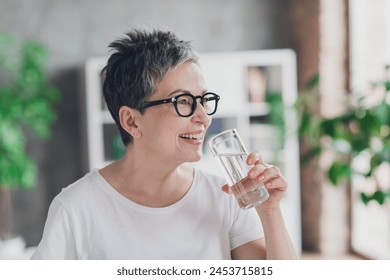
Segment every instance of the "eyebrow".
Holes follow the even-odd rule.
[[[171,97],[169,96],[179,93],[186,93],[193,94],[188,90],[180,89],[176,89],[178,90],[175,90],[168,95],[167,97]],[[203,94],[207,92],[209,91],[206,89],[204,89],[201,94]]]
[[[178,93],[189,93],[189,91],[188,90],[178,89],[176,90],[175,90],[168,95],[167,97],[169,97]]]

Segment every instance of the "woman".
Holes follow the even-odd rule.
[[[125,156],[100,170],[95,169],[81,179],[64,189],[53,201],[50,208],[42,239],[34,255],[33,259],[293,259],[297,258],[284,224],[279,203],[288,185],[278,168],[264,164],[257,152],[251,153],[246,161],[253,166],[248,176],[265,183],[271,197],[262,204],[250,210],[241,210],[222,178],[191,167],[184,163],[200,161],[204,136],[218,107],[219,95],[207,91],[197,57],[189,43],[178,39],[172,32],[159,30],[133,30],[124,37],[110,44],[113,52],[102,72],[104,80],[103,89],[105,101],[117,125],[126,148]]]

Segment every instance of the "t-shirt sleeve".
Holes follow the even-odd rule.
[[[254,208],[243,210],[239,209],[238,204],[235,210],[235,219],[233,223],[229,233],[231,250],[232,250],[244,244],[257,239],[264,237],[263,229],[261,223],[259,216]]]
[[[48,212],[48,216],[45,225],[43,236],[31,259],[52,259],[56,260],[71,259],[77,259],[77,254],[76,254],[74,238],[72,232],[71,220],[69,215],[64,207],[61,203],[58,198],[55,198],[51,204]]]
[[[228,222],[228,236],[230,244],[230,251],[244,244],[255,240],[264,237],[263,228],[259,217],[257,213],[255,208],[246,209],[244,210],[240,208],[234,196],[235,195],[223,195],[225,204],[220,202],[220,207],[225,207],[222,211],[227,218]],[[208,178],[211,186],[221,186],[227,182],[223,177],[215,175],[208,174]],[[222,193],[219,187],[216,192]]]

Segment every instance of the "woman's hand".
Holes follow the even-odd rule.
[[[254,165],[248,172],[248,177],[255,180],[260,183],[263,183],[267,189],[269,193],[269,198],[264,202],[258,206],[263,210],[272,208],[279,207],[280,201],[284,195],[288,185],[286,180],[278,167],[270,165],[264,163],[259,153],[257,152],[251,152],[248,156],[246,161],[248,165]],[[222,190],[228,193],[232,193],[229,186],[227,184],[222,187]]]

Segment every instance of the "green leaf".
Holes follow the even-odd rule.
[[[348,179],[351,177],[352,171],[350,166],[349,163],[334,162],[331,166],[328,171],[328,177],[331,183],[335,186],[339,184],[342,179]]]
[[[311,121],[311,117],[308,113],[304,112],[302,115],[299,127],[299,135],[306,136],[307,136],[309,131],[310,131]]]
[[[331,137],[335,137],[336,133],[337,119],[325,119],[321,124],[321,129],[324,134],[329,136]]]
[[[31,160],[28,160],[23,166],[21,170],[20,171],[20,186],[25,189],[30,189],[35,186],[34,185],[36,180],[37,168],[35,162]]]
[[[34,41],[29,41],[25,42],[20,51],[21,58],[22,56],[25,62],[26,61],[34,61],[36,64],[41,65],[46,61],[48,57],[48,53],[46,49],[41,43]]]
[[[382,125],[389,125],[390,123],[390,105],[386,103],[382,102],[381,104],[377,106],[374,110],[374,117],[375,115],[377,119],[378,120],[376,121]]]
[[[18,122],[22,113],[22,103],[23,103],[19,95],[15,95],[12,88],[7,87],[9,86],[5,86],[2,88],[0,88],[0,114],[1,118],[10,121]]]
[[[354,155],[363,151],[369,148],[370,146],[369,140],[366,135],[359,134],[352,138],[350,143],[352,148],[352,153],[353,151]]]
[[[357,118],[358,123],[361,131],[366,132],[366,133],[370,131],[371,132],[375,132],[380,126],[378,122],[378,119],[375,113],[371,112],[371,110],[365,110],[365,112],[363,116],[359,118]]]
[[[35,179],[37,169],[34,161],[29,158],[26,153],[22,152],[15,154],[6,154],[4,158],[0,158],[0,181],[2,185],[7,185],[11,187],[15,187],[30,188],[34,186],[36,177]]]
[[[362,193],[364,192],[360,193],[360,197],[362,202],[366,205],[368,204],[371,199],[371,198],[364,193]]]
[[[317,86],[318,86],[318,85],[320,81],[320,76],[317,72],[317,74],[313,75],[306,84],[305,87],[306,89],[311,90]]]
[[[385,83],[385,87],[386,91],[390,91],[390,81],[386,81]]]
[[[38,64],[30,63],[25,62],[21,67],[16,78],[15,84],[20,92],[23,92],[24,99],[33,98],[42,95],[42,93],[45,89],[45,75],[43,71]]]
[[[373,195],[373,200],[376,200],[377,201],[379,205],[383,205],[383,204],[385,200],[385,195],[383,191],[376,191]]]
[[[339,178],[339,169],[337,165],[337,163],[333,163],[328,172],[328,177],[331,183],[335,186],[338,184]]]
[[[16,126],[10,121],[6,121],[4,120],[0,122],[0,150],[2,157],[6,157],[7,154],[16,154],[22,152],[24,149],[24,142],[25,144],[24,136],[20,127]]]

